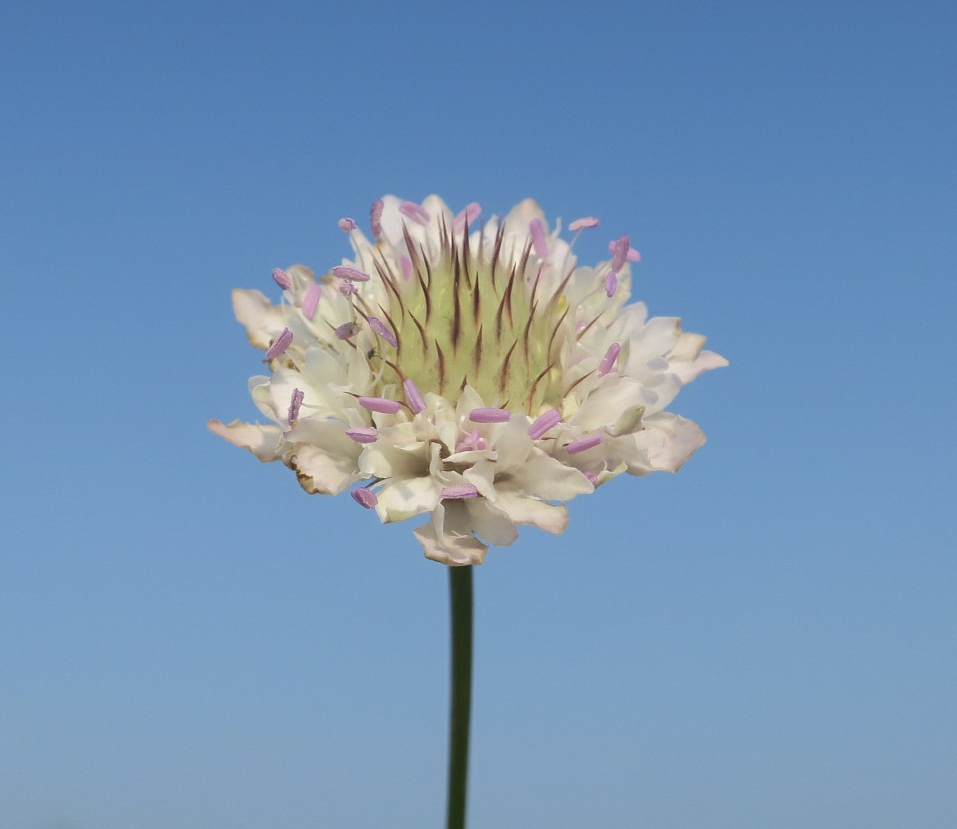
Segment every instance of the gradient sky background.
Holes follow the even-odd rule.
[[[5,3],[0,14],[0,253],[4,382],[0,574],[0,827],[12,829],[419,829],[443,824],[447,701],[447,570],[423,558],[408,524],[383,527],[348,498],[307,497],[282,465],[264,465],[205,430],[209,417],[255,419],[245,382],[261,365],[231,313],[229,290],[254,286],[275,296],[270,269],[302,261],[323,272],[349,251],[336,219],[365,216],[375,196],[440,194],[455,210],[474,199],[493,213],[533,196],[551,218],[599,215],[603,225],[576,245],[583,264],[607,258],[606,241],[628,232],[643,255],[633,291],[658,315],[678,315],[732,363],[684,390],[671,409],[700,423],[710,441],[677,476],[624,477],[570,505],[571,525],[560,538],[527,529],[514,547],[492,550],[478,573],[471,829],[681,829],[952,828],[957,822],[957,369],[957,12],[952,2],[648,3],[166,3]]]

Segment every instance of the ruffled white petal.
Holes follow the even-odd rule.
[[[282,431],[276,426],[244,423],[236,420],[226,425],[215,419],[208,422],[208,428],[214,433],[222,437],[235,445],[248,450],[258,457],[263,462],[275,461],[281,459],[280,448],[282,441]]]

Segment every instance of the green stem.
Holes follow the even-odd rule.
[[[465,829],[467,778],[470,720],[471,692],[473,595],[472,566],[453,566],[448,568],[450,576],[451,644],[451,678],[447,829]]]

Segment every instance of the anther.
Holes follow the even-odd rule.
[[[618,285],[618,281],[617,272],[611,270],[606,276],[604,282],[604,287],[607,297],[609,298],[613,297],[616,292]]]
[[[350,232],[356,229],[357,225],[355,221],[351,218],[347,217],[342,217],[338,222],[338,226],[342,231],[346,232]]]
[[[539,416],[528,429],[528,435],[533,440],[537,440],[560,422],[561,418],[561,414],[556,410],[551,410]]]
[[[398,345],[395,335],[381,320],[374,316],[369,316],[368,321],[371,329],[394,348]]]
[[[456,233],[462,233],[467,223],[471,227],[477,218],[481,215],[482,209],[480,205],[476,202],[472,202],[460,211],[453,220],[453,231]]]
[[[358,293],[358,290],[354,283],[350,282],[342,281],[338,286],[338,290],[342,295],[347,296]]]
[[[636,249],[629,247],[625,257],[628,262],[638,262],[641,258],[640,254]],[[617,243],[617,240],[612,240],[608,245],[608,252],[614,255],[615,247]]]
[[[418,413],[423,411],[427,408],[427,404],[418,388],[412,380],[406,380],[403,384],[408,405],[413,413]]]
[[[358,504],[367,509],[372,509],[377,505],[378,501],[377,497],[374,492],[370,489],[363,487],[351,491],[351,496]]]
[[[362,271],[349,266],[336,266],[332,268],[332,275],[339,279],[352,282],[368,282],[371,278],[369,275]]]
[[[350,428],[345,430],[345,434],[357,443],[366,444],[372,443],[376,441],[378,436],[378,432],[375,428],[367,427]]]
[[[399,207],[399,212],[411,219],[419,224],[424,225],[428,224],[430,217],[429,213],[420,205],[409,201],[403,201]]]
[[[565,448],[566,452],[570,455],[579,454],[602,443],[605,438],[601,435],[596,434],[577,439],[569,443]]]
[[[292,286],[291,280],[284,270],[277,268],[272,271],[272,277],[277,284],[284,290],[289,290]]]
[[[506,422],[511,418],[511,413],[508,409],[494,408],[476,408],[471,411],[469,415],[469,420],[478,423],[497,423]]]
[[[359,397],[358,401],[360,406],[370,411],[387,414],[394,414],[398,412],[402,405],[397,401],[385,398],[371,397]]]
[[[468,484],[451,485],[445,488],[441,492],[442,499],[461,499],[478,497],[478,490],[474,485]]]
[[[380,198],[373,201],[370,210],[370,224],[373,237],[378,238],[382,232],[381,219],[384,207],[384,203]]]
[[[284,353],[293,340],[293,334],[288,328],[284,328],[281,333],[269,348],[266,354],[266,358],[270,360],[274,359]]]
[[[568,227],[569,231],[575,231],[586,228],[592,228],[599,225],[599,219],[595,217],[584,217],[579,219],[578,219],[571,222]]]
[[[543,260],[547,258],[548,254],[548,247],[543,225],[540,219],[536,218],[530,220],[529,229],[533,244],[533,248],[535,253],[538,258]]]
[[[598,370],[599,376],[603,376],[609,373],[614,366],[621,350],[619,343],[613,343],[607,350],[599,365]]]
[[[334,332],[336,337],[341,340],[348,340],[358,334],[361,329],[357,323],[353,322],[347,322],[337,327]]]
[[[628,235],[623,235],[614,241],[612,249],[613,257],[611,265],[611,271],[616,274],[621,270],[626,260],[630,247],[630,239]]]
[[[287,417],[289,424],[295,424],[298,420],[300,408],[304,398],[304,392],[296,388],[293,391]]]
[[[311,320],[314,316],[316,312],[321,292],[321,286],[317,283],[311,283],[307,289],[303,297],[302,304],[302,313],[306,318]]]

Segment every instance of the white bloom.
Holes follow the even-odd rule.
[[[509,545],[517,538],[516,524],[531,524],[557,534],[568,524],[564,502],[624,472],[640,476],[657,470],[676,471],[706,439],[695,424],[665,410],[684,384],[727,361],[703,348],[704,336],[683,333],[676,318],[648,318],[643,303],[628,304],[631,262],[640,258],[625,235],[609,244],[612,259],[593,268],[579,267],[569,245],[549,228],[539,207],[530,199],[479,227],[480,206],[471,204],[455,217],[436,195],[418,205],[389,196],[373,204],[371,242],[348,217],[338,223],[349,236],[354,254],[316,281],[311,270],[299,265],[272,273],[285,301],[276,306],[256,290],[234,290],[233,307],[252,344],[265,351],[270,375],[251,378],[250,394],[270,425],[210,422],[210,429],[265,461],[280,460],[295,471],[306,492],[339,493],[363,481],[351,495],[386,523],[428,514],[429,520],[414,531],[428,557],[450,565],[481,564],[489,544]],[[590,217],[571,224],[574,229],[595,227],[599,221]]]

